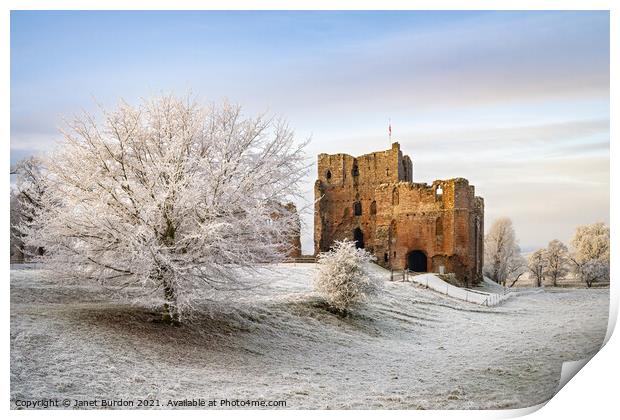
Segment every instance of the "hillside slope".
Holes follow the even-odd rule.
[[[313,264],[284,264],[257,276],[264,286],[248,291],[222,294],[217,300],[202,303],[196,320],[176,328],[149,321],[154,317],[147,310],[117,301],[98,286],[60,286],[44,279],[41,271],[29,270],[11,272],[11,400],[42,397],[156,399],[209,398],[287,400],[287,408],[515,408],[533,405],[553,396],[563,361],[583,358],[597,351],[606,332],[609,290],[567,290],[522,295],[492,309],[451,298],[411,283],[387,282],[382,297],[343,318],[327,310],[313,290],[310,282],[317,267]]]

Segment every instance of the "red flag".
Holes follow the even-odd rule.
[[[391,121],[389,124],[389,136],[391,137],[392,132],[391,125]]]

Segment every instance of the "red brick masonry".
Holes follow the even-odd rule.
[[[315,213],[314,233],[315,253],[328,250],[334,241],[346,238],[352,239],[377,257],[377,262],[387,268],[401,269],[406,268],[416,271],[455,273],[458,282],[463,285],[471,285],[481,280],[483,259],[484,204],[482,197],[476,197],[474,187],[464,178],[433,181],[432,185],[413,182],[413,164],[409,157],[401,153],[399,143],[393,143],[390,150],[372,153],[357,157],[344,154],[319,154],[318,159],[318,178],[315,184]]]

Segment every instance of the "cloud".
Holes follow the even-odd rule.
[[[414,27],[397,34],[340,44],[312,54],[292,55],[276,60],[275,64],[287,70],[275,83],[259,83],[267,80],[273,69],[268,65],[263,74],[259,68],[254,79],[258,82],[250,91],[263,93],[267,90],[279,98],[275,101],[306,110],[318,107],[319,111],[343,109],[357,112],[382,106],[423,110],[435,108],[479,106],[514,101],[541,101],[609,97],[609,41],[608,14],[526,14],[511,18],[499,15],[484,16],[457,24],[419,31]]]

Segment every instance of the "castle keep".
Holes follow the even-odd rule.
[[[417,272],[455,273],[458,284],[469,286],[482,280],[484,215],[484,203],[482,197],[476,197],[474,188],[466,179],[460,178],[433,181],[432,185],[413,182],[413,165],[411,159],[402,153],[398,143],[393,143],[390,150],[372,153],[357,157],[344,154],[319,154],[318,159],[318,178],[315,184],[315,211],[314,234],[315,253],[329,250],[335,240],[350,239],[355,240],[358,247],[364,248],[377,257],[377,263],[387,268],[407,269]]]

